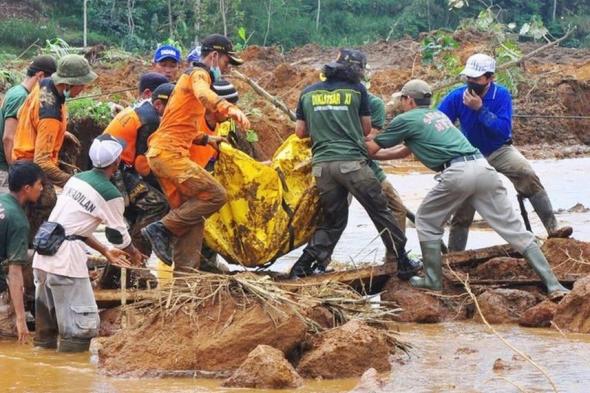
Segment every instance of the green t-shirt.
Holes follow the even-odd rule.
[[[8,264],[18,264],[23,265],[27,263],[27,254],[29,233],[30,229],[28,220],[24,211],[15,198],[10,194],[0,194],[0,292],[6,288],[6,279],[5,270]]]
[[[9,89],[6,94],[2,106],[0,109],[0,140],[1,142],[4,135],[5,120],[9,118],[17,118],[18,111],[23,104],[29,93],[24,86],[20,85],[20,84]],[[4,151],[3,144],[0,144],[0,170],[8,170],[8,164],[6,160],[6,156]]]
[[[361,124],[361,117],[370,115],[367,92],[364,86],[359,83],[355,84],[343,81],[326,80],[307,87],[301,94],[297,109],[297,119],[305,121],[307,129],[312,141],[312,147],[313,163],[332,161],[366,160],[368,156]]]
[[[385,105],[382,99],[368,92],[369,106],[371,114],[371,124],[373,128],[380,130],[384,127],[385,123]],[[370,160],[368,164],[370,168],[374,173],[377,179],[381,183],[386,179],[386,175],[382,168],[379,166],[378,162],[374,160]]]
[[[439,170],[441,165],[454,158],[479,153],[478,149],[472,146],[461,132],[451,122],[445,114],[435,109],[423,108],[418,107],[395,117],[386,129],[378,136],[373,141],[383,148],[388,148],[403,142],[426,167],[435,170]]]

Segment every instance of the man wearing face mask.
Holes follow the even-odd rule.
[[[499,172],[503,174],[513,183],[516,190],[521,196],[528,198],[546,229],[549,237],[569,237],[572,232],[571,226],[559,227],[549,198],[539,178],[526,158],[512,144],[512,98],[508,89],[494,82],[495,60],[490,56],[483,54],[475,54],[468,58],[465,69],[460,73],[467,79],[466,85],[458,88],[447,95],[440,104],[438,109],[447,115],[452,122],[459,120],[462,132],[473,146],[477,147],[491,165]],[[475,210],[466,202],[457,211],[452,219],[448,246],[450,251],[463,251],[466,247],[469,228],[474,216]]]
[[[222,207],[226,200],[226,190],[204,169],[190,159],[189,150],[192,144],[203,145],[210,144],[215,146],[225,138],[207,134],[198,129],[197,125],[202,123],[206,110],[219,113],[221,117],[233,118],[244,129],[249,129],[250,124],[244,113],[236,106],[218,96],[212,89],[212,83],[222,77],[220,73],[230,71],[230,65],[239,65],[243,63],[233,50],[232,42],[223,35],[215,34],[205,38],[202,42],[201,53],[201,62],[185,72],[180,78],[166,108],[159,127],[148,140],[149,149],[146,155],[150,168],[164,189],[176,187],[181,195],[180,204],[160,220],[145,227],[141,232],[151,244],[153,250],[162,261],[168,264],[175,262],[175,270],[188,271],[199,267],[199,252],[203,236],[204,220]]]
[[[43,79],[30,93],[19,112],[19,120],[15,135],[12,156],[12,160],[32,160],[41,167],[46,176],[43,186],[43,191],[34,209],[28,209],[28,216],[31,227],[31,235],[34,236],[41,223],[47,219],[56,202],[56,195],[53,185],[63,187],[72,175],[61,170],[58,165],[59,153],[65,137],[68,120],[66,102],[67,98],[78,96],[84,89],[86,85],[94,81],[97,77],[84,57],[77,55],[67,55],[59,59],[56,72],[52,74],[50,78]]]

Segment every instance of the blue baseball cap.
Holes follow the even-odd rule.
[[[187,62],[191,63],[196,62],[200,62],[201,60],[201,47],[199,46],[195,48],[188,54],[187,58]]]
[[[179,49],[171,45],[163,45],[158,47],[154,55],[153,61],[157,63],[166,59],[171,59],[179,63],[181,59],[181,54]]]

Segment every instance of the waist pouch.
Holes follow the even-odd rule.
[[[46,221],[42,223],[33,240],[33,247],[35,251],[41,255],[50,256],[55,255],[64,241],[69,240],[85,240],[85,237],[77,235],[73,235],[65,236],[65,230],[60,223]]]

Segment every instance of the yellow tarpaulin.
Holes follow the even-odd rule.
[[[220,211],[207,219],[205,227],[205,241],[207,245],[230,262],[250,267],[263,266],[302,244],[306,243],[315,229],[319,204],[318,195],[311,172],[311,153],[308,140],[302,140],[292,134],[276,152],[270,165],[263,164],[227,144],[222,144],[220,154],[215,166],[214,177],[227,189],[228,201]]]

